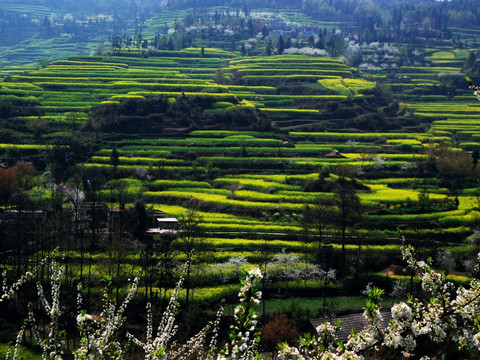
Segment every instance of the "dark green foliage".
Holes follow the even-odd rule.
[[[202,96],[189,97],[183,96],[178,97],[174,103],[168,106],[167,96],[160,95],[155,97],[144,99],[127,99],[118,104],[105,104],[94,107],[89,114],[89,118],[86,126],[101,132],[134,133],[163,134],[169,131],[184,132],[200,129],[221,130],[225,129],[232,130],[251,130],[270,131],[272,127],[269,116],[254,109],[236,108],[232,110],[213,113],[205,113],[204,110],[211,109],[216,101],[214,97]]]
[[[477,54],[475,51],[471,51],[462,68],[463,73],[467,75],[471,80],[469,80],[475,82],[473,83],[478,83],[480,80],[480,62]]]
[[[150,216],[148,210],[145,205],[145,203],[141,200],[137,200],[132,208],[128,208],[128,213],[126,217],[128,219],[130,219],[130,225],[129,227],[130,231],[135,238],[141,241],[145,241],[145,232],[150,220]]]
[[[24,99],[19,97],[15,99],[0,99],[0,119],[2,119],[20,116],[37,116],[42,115],[42,111],[37,107],[39,104],[38,102]]]
[[[127,99],[118,104],[107,104],[96,106],[90,111],[87,126],[89,125],[93,128],[102,131],[111,131],[127,133],[131,133],[140,132],[138,133],[148,132],[161,133],[163,128],[163,119],[167,110],[167,97],[159,96],[147,100],[139,99]]]
[[[313,131],[324,131],[325,129],[333,131],[352,129],[364,131],[385,131],[398,130],[407,127],[411,129],[416,127],[423,132],[423,126],[418,118],[413,115],[407,113],[404,109],[400,109],[398,102],[393,100],[391,96],[383,87],[378,87],[365,92],[366,96],[359,98],[349,99],[341,101],[332,101],[305,99],[296,100],[296,106],[300,108],[317,108],[320,112],[318,125],[310,125],[303,129]],[[423,121],[430,121],[427,119],[420,119]]]

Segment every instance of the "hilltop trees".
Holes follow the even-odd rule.
[[[455,193],[459,189],[475,184],[475,180],[478,176],[479,171],[475,164],[471,154],[467,153],[466,151],[449,148],[447,145],[441,145],[437,151],[437,155],[435,164],[438,175],[443,185],[444,185],[449,189],[451,193]]]
[[[475,51],[471,51],[462,68],[462,72],[467,76],[473,80],[473,81],[478,82],[480,81],[480,61],[479,61],[477,53]]]
[[[84,127],[102,131],[111,131],[119,133],[149,133],[162,134],[165,128],[175,128],[187,130],[196,129],[229,129],[270,131],[272,127],[270,117],[254,108],[236,107],[236,100],[232,100],[232,109],[224,112],[208,112],[203,110],[214,108],[215,98],[210,96],[195,96],[191,97],[181,96],[177,98],[175,102],[169,103],[167,96],[161,95],[145,99],[139,98],[126,99],[119,103],[113,103],[96,106],[90,111],[88,120]]]

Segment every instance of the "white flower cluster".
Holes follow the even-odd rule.
[[[18,280],[14,283],[12,285],[8,286],[7,281],[7,272],[5,269],[2,273],[2,292],[0,296],[0,303],[7,300],[11,299],[14,295],[19,289],[22,285],[32,278],[33,274],[32,272],[27,272]]]
[[[376,156],[372,159],[374,163],[373,166],[376,169],[382,168],[385,164],[386,158],[381,156]]]
[[[416,261],[412,247],[402,246],[403,257],[421,281],[424,301],[410,297],[408,301],[394,305],[391,310],[392,318],[387,326],[383,328],[380,307],[383,290],[369,286],[364,314],[367,324],[365,328],[351,334],[345,343],[336,343],[341,324],[324,323],[317,327],[317,335],[301,337],[298,347],[282,344],[278,359],[288,360],[364,359],[365,352],[374,352],[383,348],[409,352],[417,351],[417,343],[428,339],[442,347],[446,344],[456,344],[460,350],[480,351],[480,280],[471,280],[469,288],[460,286],[457,290],[447,281],[444,275],[433,270],[428,261]],[[260,301],[262,295],[256,286],[264,278],[259,268],[255,268],[246,273],[239,293],[240,301],[234,312],[235,323],[231,328],[230,336],[231,340],[220,352],[217,348],[217,335],[223,308],[218,312],[215,320],[183,344],[178,345],[172,340],[176,332],[175,317],[177,313],[177,299],[183,280],[183,275],[175,290],[154,337],[151,305],[147,304],[147,331],[144,343],[128,333],[128,338],[144,350],[146,359],[181,359],[192,358],[208,360],[233,359],[253,360],[262,358],[258,347],[259,337],[257,331],[258,317],[254,308]],[[77,299],[79,311],[76,318],[81,337],[78,348],[73,353],[75,359],[107,359],[122,358],[122,348],[115,336],[124,320],[123,314],[136,289],[138,280],[136,278],[128,295],[118,310],[106,297],[103,311],[98,317],[81,310],[81,295]],[[60,302],[60,286],[64,270],[53,262],[51,280],[51,301],[47,300],[43,288],[38,285],[38,292],[42,304],[51,320],[46,328],[49,332],[47,338],[42,338],[32,311],[29,312],[29,319],[20,330],[14,350],[8,353],[8,359],[19,359],[19,347],[28,325],[34,338],[43,351],[42,359],[62,359],[66,347],[59,328],[59,318],[62,312]],[[206,341],[207,333],[213,326],[213,335],[208,347]],[[335,272],[324,272],[321,276],[334,278]],[[428,360],[429,356],[423,356],[420,360]]]
[[[296,48],[292,47],[290,48],[285,49],[283,53],[289,55],[297,55],[318,56],[325,56],[323,57],[329,56],[329,54],[326,50],[309,47]]]
[[[331,269],[327,271],[323,270],[316,265],[305,261],[301,261],[298,255],[290,254],[278,254],[273,257],[271,262],[269,265],[269,270],[266,276],[266,281],[296,281],[312,279],[321,279],[325,281],[331,281],[335,280],[336,274],[335,270]]]
[[[250,17],[255,18],[253,19],[268,20],[281,19],[284,17],[280,15],[278,15],[272,12],[258,11],[254,11],[250,13]]]
[[[184,267],[183,274],[179,280],[166,309],[163,314],[161,321],[157,329],[156,337],[153,339],[153,325],[151,304],[147,302],[147,320],[146,339],[144,343],[128,332],[127,337],[144,350],[146,359],[157,359],[166,358],[168,354],[168,350],[167,348],[171,340],[177,332],[179,326],[175,324],[175,317],[177,313],[178,305],[177,297],[183,284],[185,274],[186,274],[189,263],[187,262]]]
[[[398,67],[397,63],[400,59],[399,57],[400,53],[399,49],[393,46],[386,44],[381,44],[377,42],[358,44],[353,41],[348,42],[347,50],[345,56],[352,56],[355,54],[361,54],[362,56],[357,55],[358,59],[362,58],[363,62],[358,67],[358,69],[364,72],[376,72],[388,69],[396,68]],[[360,46],[361,52],[357,51]]]
[[[258,316],[252,308],[255,305],[259,305],[262,293],[256,289],[258,282],[262,280],[263,276],[259,268],[253,268],[245,274],[245,279],[241,280],[242,286],[238,295],[240,299],[240,304],[235,308],[234,315],[235,323],[231,326],[231,330],[230,334],[231,340],[230,346],[227,346],[219,358],[250,360],[261,358],[257,348],[259,339],[255,333],[258,322]]]
[[[51,266],[51,275],[50,279],[51,287],[51,304],[47,298],[44,289],[40,284],[37,284],[37,292],[41,303],[47,315],[50,319],[49,330],[48,334],[44,339],[40,334],[33,311],[29,309],[28,323],[32,334],[35,340],[42,350],[42,359],[61,359],[62,355],[61,338],[59,326],[59,320],[62,313],[60,302],[60,292],[62,279],[65,269],[63,266],[57,267],[56,261],[52,261]]]
[[[474,93],[473,93],[477,98],[480,102],[480,87],[476,85],[472,84],[468,87],[473,90],[474,90]]]
[[[427,337],[432,341],[442,345],[446,344],[453,340],[457,345],[459,349],[470,349],[480,351],[480,281],[474,279],[470,284],[470,288],[459,287],[455,292],[452,284],[446,281],[444,276],[431,269],[428,263],[423,261],[417,261],[414,257],[413,247],[402,247],[402,254],[407,262],[417,273],[421,280],[423,290],[432,297],[425,302],[418,299],[410,298],[407,303],[398,303],[391,308],[392,320],[384,330],[380,325],[381,318],[378,299],[382,292],[374,288],[369,288],[369,298],[366,303],[364,315],[369,323],[361,332],[352,334],[344,345],[334,346],[313,338],[305,338],[300,341],[301,347],[295,348],[286,345],[281,348],[279,359],[363,359],[363,353],[367,350],[374,350],[383,347],[403,350],[410,353],[417,347],[417,337]],[[334,328],[328,323],[316,328],[320,338],[333,338]],[[428,360],[429,356],[423,356],[421,360]]]
[[[348,43],[344,52],[344,56],[347,57],[362,57],[362,50],[361,45],[353,41],[348,42]]]
[[[92,360],[101,358],[107,354],[121,358],[122,350],[121,344],[115,339],[115,335],[124,322],[124,311],[136,292],[139,278],[135,278],[129,291],[121,306],[117,309],[114,303],[109,298],[106,291],[104,295],[104,308],[100,315],[97,319],[82,310],[80,310],[77,316],[77,324],[81,337],[80,346],[75,350],[74,357],[75,360]],[[77,298],[77,308],[81,308],[82,299],[80,294],[81,286],[78,286],[79,294]]]
[[[358,69],[364,72],[373,72],[382,71],[383,69],[382,67],[374,65],[370,63],[363,63],[358,66]]]
[[[204,25],[200,25],[198,26],[190,26],[185,28],[185,31],[187,32],[198,31],[207,30],[211,27]]]
[[[73,353],[74,359],[91,360],[103,358],[121,358],[122,348],[119,342],[115,340],[114,336],[125,320],[123,315],[137,288],[138,279],[135,279],[129,292],[122,305],[117,310],[113,302],[105,295],[104,309],[96,321],[92,315],[80,310],[82,302],[81,286],[78,286],[77,307],[79,311],[76,317],[78,327],[81,337],[79,345]],[[47,336],[42,337],[33,311],[29,308],[29,314],[17,337],[13,353],[10,350],[6,358],[15,360],[20,359],[19,351],[23,336],[28,328],[42,351],[42,359],[50,359],[59,360],[65,357],[64,351],[66,350],[64,333],[59,326],[59,321],[62,314],[61,295],[61,286],[65,270],[64,266],[57,266],[56,261],[52,261],[50,283],[51,287],[49,297],[41,285],[37,284],[37,292],[41,303],[50,321],[44,329],[48,330]]]

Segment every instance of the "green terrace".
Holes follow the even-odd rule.
[[[363,90],[371,88],[373,83],[360,79],[342,78],[352,76],[350,69],[339,60],[330,58],[313,58],[305,56],[284,56],[235,59],[233,54],[222,50],[206,48],[213,57],[201,57],[199,48],[191,48],[180,51],[155,51],[147,58],[137,57],[134,50],[116,52],[114,56],[75,56],[67,60],[56,61],[46,68],[13,76],[9,82],[1,85],[0,93],[21,96],[26,92],[37,97],[41,108],[48,113],[57,114],[68,112],[88,112],[88,108],[99,104],[126,99],[163,95],[170,97],[187,96],[211,96],[218,97],[219,101],[210,112],[219,112],[221,108],[229,109],[231,105],[222,107],[222,100],[239,101],[238,107],[258,107],[282,124],[309,124],[317,118],[319,111],[315,109],[300,109],[296,107],[296,101],[308,99],[313,101],[322,100],[341,100],[349,97],[343,92],[318,84],[319,88],[331,93],[317,93],[301,95],[291,94],[275,94],[278,81],[287,79],[309,83],[331,78],[341,82],[348,92],[358,97]],[[246,83],[242,85],[218,83],[218,68],[222,68],[228,79],[235,71]],[[258,83],[257,79],[249,85],[249,77],[268,76],[272,82],[267,86]],[[248,75],[250,71],[255,71],[259,74],[268,74],[271,63],[274,71],[269,75]]]
[[[362,205],[366,208],[364,225],[354,228],[348,242],[353,246],[359,241],[355,236],[371,234],[379,246],[394,246],[397,226],[405,224],[404,234],[413,234],[418,223],[435,221],[442,229],[421,229],[423,236],[431,236],[437,230],[443,234],[439,238],[456,240],[474,225],[476,212],[470,198],[474,189],[466,189],[458,196],[459,206],[454,209],[447,190],[431,179],[427,185],[420,179],[408,177],[409,171],[425,160],[424,147],[451,140],[451,134],[455,132],[465,138],[460,146],[472,149],[480,138],[477,121],[479,105],[450,100],[446,103],[409,101],[403,105],[420,116],[434,120],[429,132],[290,131],[281,133],[253,131],[197,130],[180,137],[125,137],[121,140],[108,139],[84,165],[108,173],[112,171],[111,154],[114,146],[119,152],[119,163],[115,167],[131,203],[141,194],[151,206],[178,217],[186,208],[177,205],[194,198],[201,202],[205,228],[217,246],[243,251],[262,242],[255,234],[276,234],[271,241],[295,251],[301,247],[295,239],[304,231],[299,222],[306,203],[313,207],[319,199],[331,199],[335,196],[327,184],[333,184],[336,178],[332,173],[325,180],[326,188],[322,191],[306,190],[310,184],[318,181],[320,171],[331,172],[341,164],[356,168],[357,173],[383,171],[396,177],[359,180],[364,187],[358,190]],[[243,107],[257,108],[279,123],[284,119],[301,124],[314,124],[320,115],[319,108],[300,108],[298,101],[327,101],[352,99],[377,86],[374,82],[361,78],[355,78],[350,68],[338,59],[301,56],[282,56],[239,58],[228,52],[205,48],[208,57],[200,57],[200,48],[172,52],[160,51],[145,59],[135,52],[121,51],[114,56],[75,56],[69,60],[57,61],[46,68],[12,76],[10,81],[0,83],[0,93],[7,99],[38,103],[46,112],[42,118],[61,127],[41,136],[46,140],[68,133],[60,128],[69,124],[79,126],[88,119],[88,109],[103,102],[120,102],[126,99],[141,99],[162,94],[173,104],[179,96],[215,97],[212,107],[204,111],[215,113]],[[459,68],[441,65],[433,68],[407,67],[400,69],[411,75],[411,83],[398,85],[416,88],[431,88],[439,84],[438,78],[429,76]],[[3,153],[39,154],[49,147],[39,144],[31,137],[23,137],[25,143],[0,144]],[[277,93],[282,81],[296,81],[316,92],[303,94]],[[146,170],[149,177],[161,174],[166,178],[154,180],[134,178],[139,168]],[[228,83],[217,76],[219,67],[227,79],[237,76],[245,83]],[[452,53],[433,53],[431,62],[441,59],[451,60]],[[414,213],[426,194],[430,203],[421,213]],[[338,248],[338,230],[329,225],[328,232]],[[36,116],[17,116],[16,121],[27,123],[35,120]],[[230,233],[245,233],[233,240],[224,235]],[[109,198],[108,189],[100,194],[106,202]],[[327,156],[336,149],[340,156]]]

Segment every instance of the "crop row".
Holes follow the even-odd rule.
[[[245,149],[250,157],[255,156],[266,156],[270,155],[277,156],[284,156],[288,155],[297,156],[317,156],[330,153],[333,149],[350,151],[366,152],[373,151],[381,152],[383,147],[365,144],[354,144],[356,145],[330,143],[332,144],[296,144],[295,147],[279,146],[275,147],[251,146],[247,144]],[[123,154],[129,154],[133,156],[141,154],[146,157],[158,155],[163,155],[167,153],[183,153],[194,152],[198,155],[203,156],[210,154],[214,156],[218,156],[222,154],[239,154],[242,152],[241,141],[237,141],[236,145],[232,140],[231,146],[199,146],[190,144],[164,145],[154,145],[154,143],[147,143],[144,145],[138,144],[130,145],[126,144],[118,150]],[[102,149],[100,155],[109,155],[112,151],[108,149]]]
[[[223,195],[213,194],[184,192],[178,191],[172,191],[152,192],[148,191],[143,194],[150,201],[156,201],[167,198],[190,199],[192,198],[208,204],[219,206],[217,205],[226,206],[235,209],[271,210],[279,210],[281,209],[291,211],[299,211],[303,208],[303,204],[285,203],[278,203],[264,202],[260,203],[252,201],[242,201],[229,199]]]
[[[415,139],[423,142],[428,141],[448,141],[450,137],[435,136],[430,133],[393,133],[395,132],[387,133],[354,133],[314,132],[289,132],[290,136],[294,138],[309,138],[322,139],[331,141],[334,140],[338,141],[353,140],[374,141],[381,138],[392,139]]]

